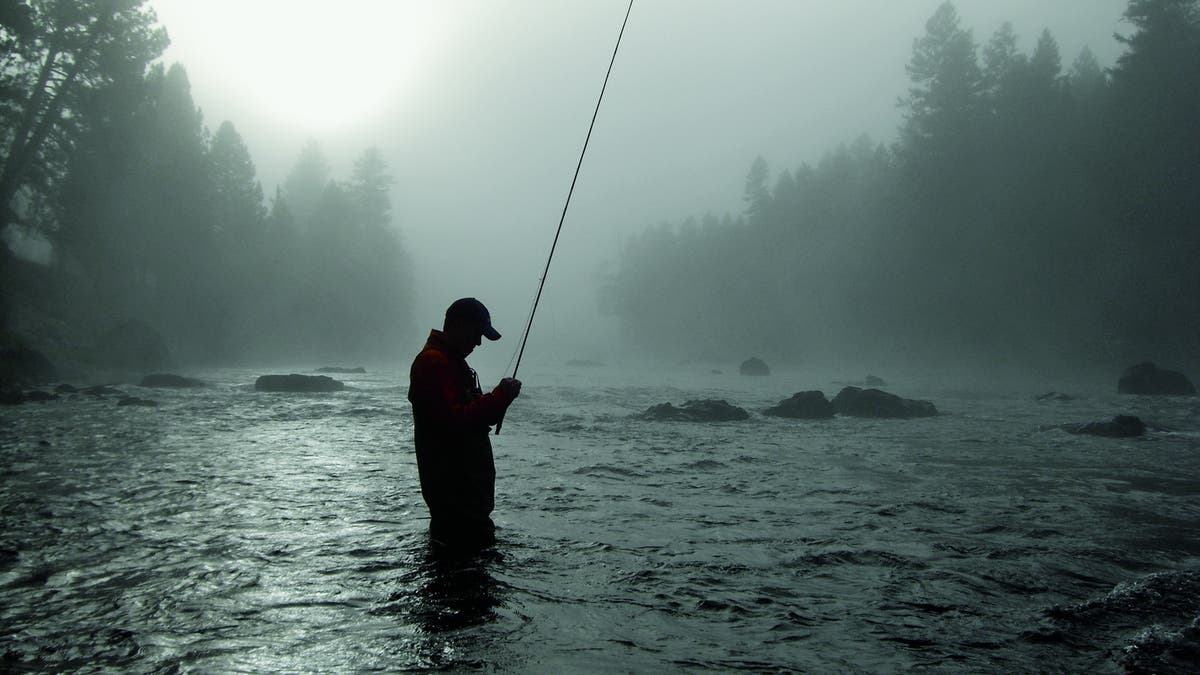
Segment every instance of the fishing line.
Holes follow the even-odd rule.
[[[573,192],[575,188],[586,152],[606,89],[634,1],[630,0],[610,61],[585,139],[568,193],[564,205],[546,264],[538,288],[534,301],[533,308],[530,313],[516,361],[512,377],[516,377],[546,280],[551,262],[560,236]],[[496,425],[496,434],[499,435],[503,422],[503,418]]]
[[[502,372],[507,373],[512,367],[518,356],[518,350],[520,346],[513,348],[509,361],[506,364]],[[535,309],[535,305],[531,302],[530,308],[528,312],[526,321],[529,322]],[[514,371],[513,370],[515,376],[515,369]]]

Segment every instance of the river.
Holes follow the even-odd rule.
[[[310,395],[258,393],[250,385],[262,371],[228,369],[193,372],[213,386],[184,390],[119,388],[159,403],[156,408],[118,407],[115,398],[71,395],[54,402],[0,408],[0,671],[341,672],[480,669],[503,672],[871,672],[921,669],[936,672],[1186,672],[1200,659],[1200,402],[1195,398],[1117,397],[1114,385],[1069,387],[1070,401],[1037,401],[1035,388],[980,391],[899,377],[884,390],[933,401],[942,414],[923,419],[802,421],[763,417],[761,410],[798,390],[823,389],[831,398],[841,386],[802,371],[751,379],[696,366],[665,375],[603,367],[534,369],[494,444],[498,471],[497,548],[467,559],[446,559],[430,551],[411,442],[412,426],[403,367],[345,376],[346,392]],[[721,397],[752,412],[750,421],[711,424],[651,422],[635,416],[654,403]],[[1108,419],[1119,412],[1138,415],[1155,427],[1143,438],[1117,439],[1076,436],[1046,426]]]

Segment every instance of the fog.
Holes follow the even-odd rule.
[[[991,119],[1000,120],[967,140],[982,157],[984,188],[945,193],[945,200],[920,187],[939,171],[955,176],[950,158],[920,145],[924,131],[910,93],[933,84],[914,81],[914,50],[944,4],[939,1],[635,2],[533,326],[527,359],[616,361],[638,351],[679,359],[737,360],[753,353],[787,361],[867,357],[866,343],[923,341],[967,306],[1011,304],[1000,316],[1030,316],[1031,324],[1051,310],[1028,312],[1004,287],[1019,273],[998,271],[980,281],[943,274],[946,286],[978,285],[989,292],[959,292],[957,301],[888,312],[883,296],[852,301],[847,261],[860,260],[872,277],[857,282],[937,294],[917,248],[979,232],[978,247],[1006,247],[1015,260],[1021,247],[1046,243],[1046,260],[1070,257],[1071,237],[1090,238],[1079,222],[1104,221],[1145,196],[1131,187],[1127,196],[1081,211],[1078,204],[1099,201],[1112,174],[1058,165],[1047,191],[1074,195],[1054,204],[1018,184],[1027,158],[1068,156],[1079,149],[1055,138],[1003,156],[1005,140],[1093,125],[1097,144],[1122,135],[1119,120],[1135,119],[1115,102],[1154,68],[1117,67],[1134,32],[1125,0],[960,0],[951,5],[982,69],[1005,22],[1015,37],[1007,59],[1025,65],[1052,35],[1056,115],[1048,124],[1001,111],[999,75],[985,71],[980,86]],[[225,138],[235,150],[244,142],[267,210],[286,192],[304,149],[317,147],[329,163],[328,177],[351,192],[365,152],[374,147],[390,177],[390,227],[402,237],[395,279],[406,279],[407,304],[391,358],[411,352],[457,297],[478,296],[491,308],[496,326],[507,336],[475,358],[506,364],[518,347],[627,4],[624,2],[328,2],[147,0],[170,43],[153,60],[200,111],[199,122],[211,139],[228,122]],[[77,185],[79,143],[55,166],[67,178],[45,190],[30,182],[20,209],[23,228],[9,230],[30,251],[38,248],[38,231],[56,244],[73,225],[69,207],[47,222],[32,215],[40,197],[59,200],[63,185]],[[1038,302],[1062,287],[1079,286],[1064,302],[1106,303],[1111,315],[1140,300],[1131,290],[1123,305],[1113,290],[1065,269],[1021,291]],[[751,293],[704,304],[699,273],[645,257],[655,246],[677,252],[700,230],[702,242],[688,256],[711,258],[707,272]],[[876,151],[882,183],[813,187],[833,174],[839,148],[856,148],[858,168]],[[1123,359],[1188,354],[1190,341],[1095,335]],[[1085,51],[1121,86],[1089,103],[1080,96],[1076,59]],[[246,332],[261,309],[231,300],[211,310]],[[1061,232],[1018,242],[992,236],[996,232],[1071,222]],[[1088,329],[1083,311],[1071,328],[1049,327],[1060,334],[1050,359]],[[1132,145],[1096,155],[1089,165],[1110,167],[1140,155]],[[823,297],[795,302],[765,288],[796,283]],[[831,193],[843,202],[872,202],[870,215],[841,213],[858,224],[841,222]],[[1132,241],[1143,224],[1121,221],[1097,229]],[[747,195],[747,175],[757,165],[765,202]],[[1002,253],[972,260],[983,268],[1013,267]],[[353,268],[357,259],[319,263],[334,277]],[[630,297],[658,297],[661,321],[653,308],[632,308]],[[86,221],[92,202],[76,194],[75,221]],[[745,252],[715,244],[720,237],[753,242]],[[161,289],[162,270],[130,284]],[[650,282],[645,268],[661,267],[670,283]],[[928,328],[885,333],[893,323],[916,323]],[[1165,279],[1153,292],[1188,293]],[[336,341],[309,341],[312,358]],[[894,362],[915,350],[874,355]],[[794,231],[786,241],[769,233],[784,226]],[[1027,114],[1037,106],[1024,99],[1013,108]],[[972,202],[974,210],[954,211],[954,201]],[[255,262],[242,262],[241,275],[254,275]],[[940,255],[972,253],[965,243]],[[351,246],[379,253],[365,238]],[[817,177],[789,193],[799,176]],[[991,330],[978,320],[962,332]],[[220,358],[229,345],[196,358]],[[1150,260],[1130,264],[1129,279]],[[772,311],[794,315],[775,325]]]
[[[436,323],[444,306],[457,296],[477,295],[491,306],[496,324],[517,342],[539,279],[626,5],[622,2],[342,3],[333,18],[325,3],[255,3],[271,9],[243,14],[244,3],[152,2],[172,38],[165,59],[185,64],[196,100],[210,124],[232,119],[250,147],[268,196],[282,181],[306,139],[317,138],[338,170],[367,145],[380,145],[397,180],[392,197],[395,216],[415,261],[417,329]],[[896,103],[908,85],[904,64],[939,1],[901,2],[635,2],[531,336],[530,357],[552,347],[556,358],[574,351],[599,358],[618,348],[613,321],[596,313],[597,275],[613,269],[621,240],[646,226],[691,215],[740,213],[745,172],[756,155],[783,169],[807,162],[863,133],[890,143],[902,119]],[[1053,31],[1068,62],[1085,44],[1107,65],[1119,54],[1121,0],[1057,2],[956,2],[964,22],[981,42],[1005,21],[1011,21],[1026,50],[1044,27]],[[300,74],[291,79],[286,50],[299,48],[354,72],[354,80],[389,92],[368,94],[371,107],[357,108],[359,97]],[[304,93],[287,93],[284,100],[330,106],[329,96],[346,95],[345,108],[323,118],[263,104],[254,87],[275,91],[284,77]]]

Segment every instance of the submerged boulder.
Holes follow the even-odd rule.
[[[832,418],[835,413],[834,407],[821,391],[814,390],[798,392],[764,411],[763,415],[797,419],[819,419]]]
[[[932,416],[937,415],[937,411],[932,402],[908,399],[873,388],[867,389],[851,386],[846,386],[833,399],[832,404],[837,413],[850,416],[884,418],[906,418]]]
[[[363,367],[333,367],[328,366],[324,367],[316,368],[315,372],[322,373],[347,374],[365,374],[367,370]]]
[[[769,376],[770,370],[766,363],[757,357],[751,357],[740,364],[739,370],[742,375],[757,376]]]
[[[24,399],[27,402],[45,402],[57,400],[61,397],[57,394],[39,390],[25,392]]]
[[[641,415],[643,419],[656,420],[704,422],[737,421],[748,419],[750,415],[745,409],[729,404],[726,400],[712,399],[690,400],[677,407],[668,402],[652,406]]]
[[[1195,386],[1186,376],[1178,372],[1160,369],[1150,362],[1145,362],[1126,369],[1121,376],[1118,383],[1118,392],[1122,394],[1176,396],[1188,396],[1196,394]]]
[[[1083,435],[1089,435],[1118,438],[1139,436],[1145,433],[1147,427],[1139,417],[1128,415],[1119,415],[1107,422],[1095,422],[1079,424],[1069,424],[1058,427],[1072,434]]]
[[[161,373],[147,375],[143,377],[140,383],[140,387],[155,388],[190,388],[203,387],[208,386],[206,382],[196,379],[173,374],[166,374]]]
[[[1057,401],[1064,402],[1073,400],[1073,397],[1067,394],[1059,392],[1052,392],[1054,391],[1036,396],[1036,401]]]
[[[134,406],[137,407],[157,407],[158,403],[154,400],[137,398],[138,397],[126,396],[118,401],[117,406],[122,407]]]
[[[282,392],[330,392],[343,390],[346,386],[342,382],[323,375],[314,376],[295,374],[287,375],[265,375],[258,378],[255,383],[255,389],[259,391]]]

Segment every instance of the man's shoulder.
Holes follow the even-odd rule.
[[[430,365],[438,363],[450,363],[450,356],[444,352],[434,347],[427,346],[415,356],[413,362],[414,367],[419,364],[424,365]]]
[[[422,373],[434,372],[454,368],[456,359],[450,354],[436,347],[427,345],[425,349],[418,353],[414,359],[410,371],[412,375],[416,376]]]

